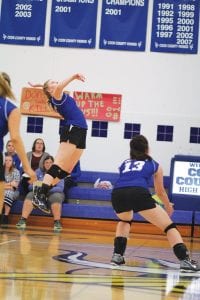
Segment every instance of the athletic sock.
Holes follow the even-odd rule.
[[[127,242],[127,238],[125,237],[116,237],[114,240],[114,253],[115,253],[119,254],[123,256],[126,248]]]
[[[189,258],[189,253],[187,248],[185,244],[183,243],[176,243],[178,244],[174,245],[173,250],[175,255],[179,260],[183,260],[187,258]]]

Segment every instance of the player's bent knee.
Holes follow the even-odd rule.
[[[167,226],[164,230],[165,234],[166,233],[171,229],[175,229],[173,228],[177,229],[177,228],[175,223],[171,223],[171,224]]]
[[[63,179],[69,175],[71,174],[67,172],[62,169],[57,165],[53,164],[49,170],[47,171],[47,175],[48,174],[54,178],[56,178]]]

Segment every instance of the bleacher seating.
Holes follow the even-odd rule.
[[[113,185],[118,177],[118,173],[102,172],[86,171],[82,171],[82,174],[79,180],[78,186],[72,187],[69,191],[68,196],[69,198],[68,203],[63,203],[62,214],[62,218],[82,218],[93,219],[118,220],[112,208],[111,203],[111,190],[106,190],[94,188],[95,181],[99,178],[102,180],[110,181]],[[194,214],[193,210],[184,207],[184,211],[179,208],[178,207],[178,211],[175,206],[175,211],[172,217],[173,221],[178,224],[185,225],[194,225]],[[19,200],[12,208],[11,213],[14,214],[21,214],[23,202]],[[137,222],[146,222],[137,212],[134,216],[134,220]],[[167,191],[169,189],[170,179],[169,177],[164,177],[164,185]],[[46,215],[37,209],[33,211],[33,215],[43,216]],[[200,225],[200,214],[196,216],[196,222],[198,221]],[[153,188],[153,183],[152,180],[149,184],[150,188]]]
[[[76,186],[78,187],[74,187],[69,190],[68,196],[70,199],[89,200],[95,200],[106,201],[110,201],[111,197],[111,190],[96,189],[92,187],[88,187]]]
[[[194,224],[200,226],[200,211],[196,211],[198,212],[195,212],[194,217]]]

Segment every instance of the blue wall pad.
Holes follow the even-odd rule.
[[[72,187],[68,192],[68,198],[71,199],[78,199],[91,200],[95,200],[110,201],[111,199],[111,190],[106,190],[93,188],[77,187]]]
[[[95,183],[95,182],[99,177],[101,181],[105,181],[103,180],[109,181],[113,184],[115,183],[119,176],[119,174],[117,173],[109,172],[105,172],[87,171],[81,171],[81,175],[78,180],[79,182],[90,183]],[[164,176],[164,184],[165,188],[169,188],[170,184],[170,177],[168,176]],[[149,185],[151,187],[153,187],[153,180],[150,180]]]
[[[194,225],[200,225],[200,212],[198,211],[197,213],[197,210],[194,214]]]
[[[112,207],[111,206],[89,205],[81,204],[64,203],[62,209],[62,217],[82,218],[95,219],[118,220],[118,219],[114,212]],[[182,211],[174,211],[172,218],[173,221],[178,224],[192,224],[193,222],[193,212],[191,211],[184,211],[180,210]],[[21,214],[22,211],[23,201],[17,200],[11,209],[11,213],[16,214]],[[144,218],[137,213],[135,213],[134,216],[134,221],[143,222],[145,222]],[[45,216],[49,216],[37,209],[33,209],[32,215]],[[200,212],[196,212],[195,215],[195,224],[200,224]]]
[[[174,204],[174,209],[178,210],[199,211],[200,211],[200,197],[191,197],[190,199],[183,197],[185,196],[179,196],[179,195],[172,201]]]

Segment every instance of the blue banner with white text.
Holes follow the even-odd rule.
[[[51,22],[50,35],[50,46],[61,47],[84,48],[95,48],[96,40],[96,28],[97,12],[97,8],[98,0],[78,0],[72,1],[52,0]]]
[[[46,12],[47,0],[2,0],[0,22],[0,43],[7,44],[31,45],[38,46],[44,45],[45,24],[46,18]]]
[[[151,42],[151,51],[156,52],[170,52],[175,53],[196,54],[198,51],[199,20],[200,0],[154,0],[153,13],[152,31]]]
[[[125,50],[134,51],[145,51],[146,39],[147,15],[148,9],[148,0],[126,0],[122,1],[116,0],[103,0],[102,9],[101,25],[100,38],[100,43],[99,47],[102,49]]]

